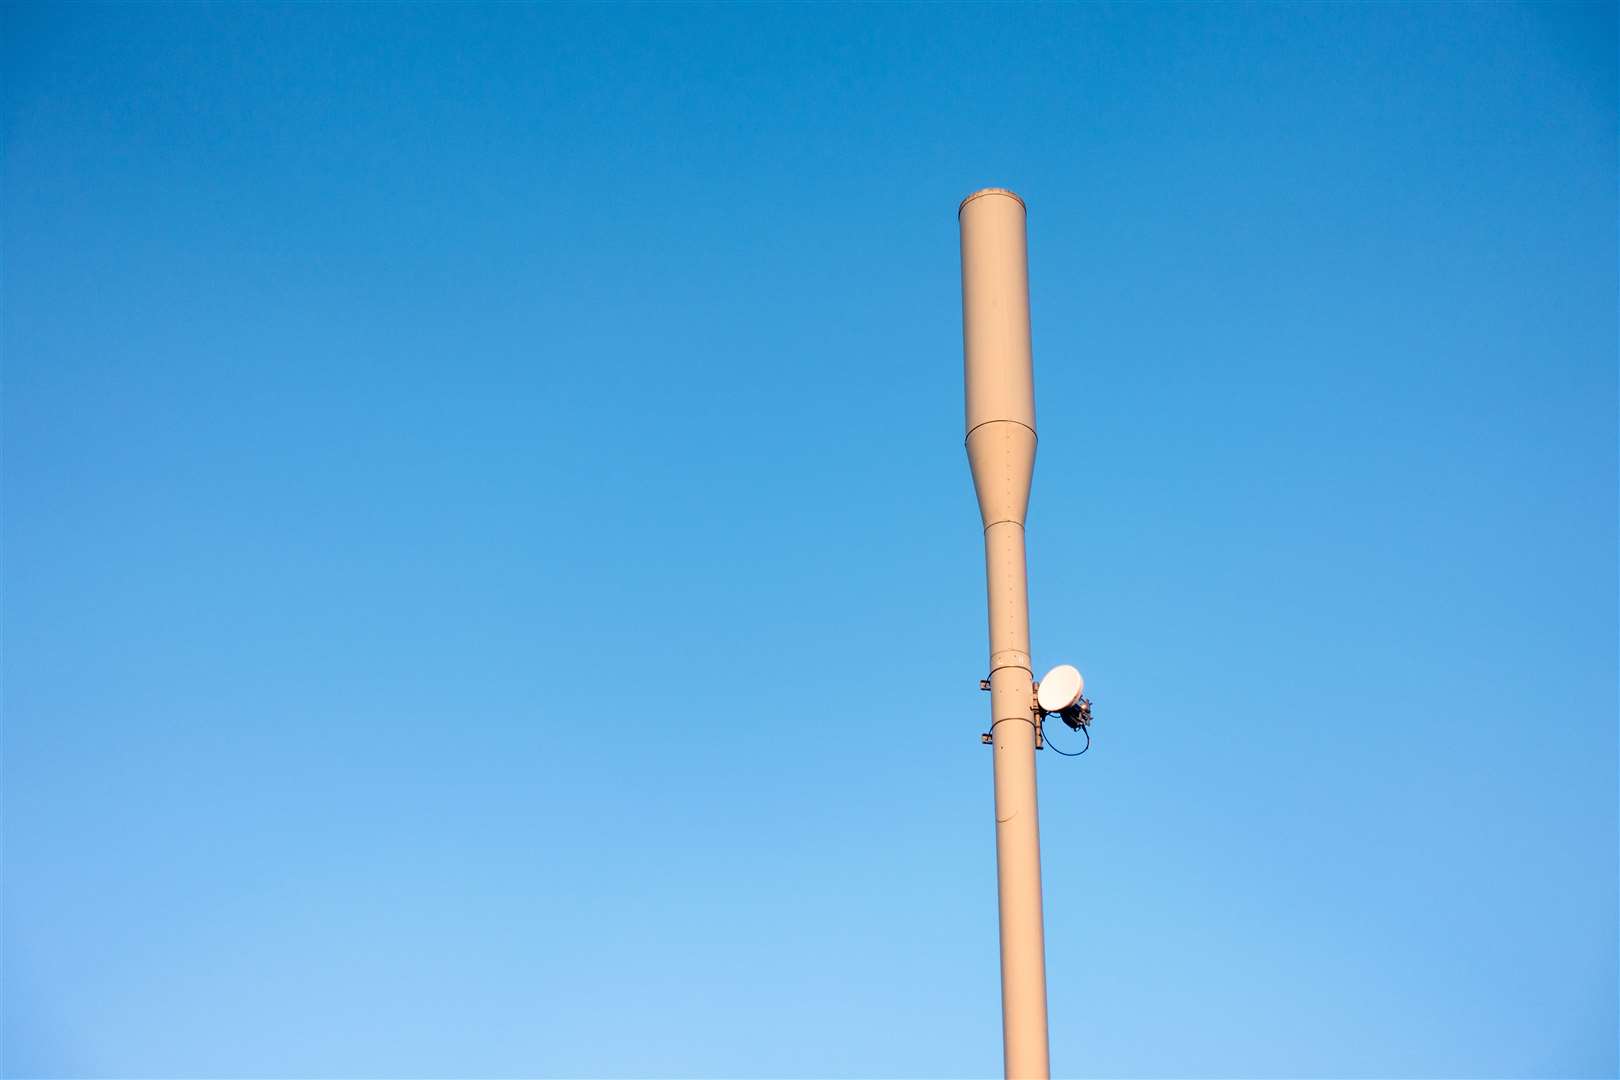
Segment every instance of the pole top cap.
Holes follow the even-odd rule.
[[[999,195],[1010,198],[1017,202],[1021,208],[1027,212],[1027,207],[1021,197],[1009,189],[998,187],[989,187],[975,191],[962,200],[958,208],[958,217],[969,202],[984,196]]]

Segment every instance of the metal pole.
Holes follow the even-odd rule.
[[[1016,1080],[1045,1080],[1049,1073],[1042,903],[1036,784],[1036,718],[1029,639],[1024,525],[1036,447],[1027,272],[1025,205],[1017,195],[1004,189],[985,189],[968,196],[959,207],[962,269],[967,449],[984,527],[988,591],[990,667],[1005,1075]]]

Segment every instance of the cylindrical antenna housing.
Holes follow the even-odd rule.
[[[988,591],[990,666],[1005,1072],[1008,1078],[1045,1080],[1049,1073],[1043,923],[1035,767],[1036,719],[1029,638],[1024,525],[1036,451],[1036,439],[1028,294],[1025,203],[1013,192],[991,187],[968,196],[959,207],[962,269],[967,450],[984,528]]]

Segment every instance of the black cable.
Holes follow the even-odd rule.
[[[1089,750],[1091,743],[1088,727],[1083,725],[1079,729],[1085,736],[1086,742],[1082,750],[1077,752],[1067,752],[1060,749],[1050,742],[1049,734],[1045,732],[1043,722],[1042,727],[1042,734],[1047,747],[1062,756],[1081,756]]]

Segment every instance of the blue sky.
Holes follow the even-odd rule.
[[[630,7],[16,6],[4,9],[4,1072],[18,1076],[990,1076],[1000,1071],[990,759],[985,748],[983,551],[962,440],[957,200],[978,186],[1009,185],[1028,199],[1040,449],[1029,526],[1035,661],[1085,670],[1098,721],[1089,756],[1040,760],[1054,1071],[1071,1076],[1612,1076],[1617,1073],[1616,16],[1615,6]]]

